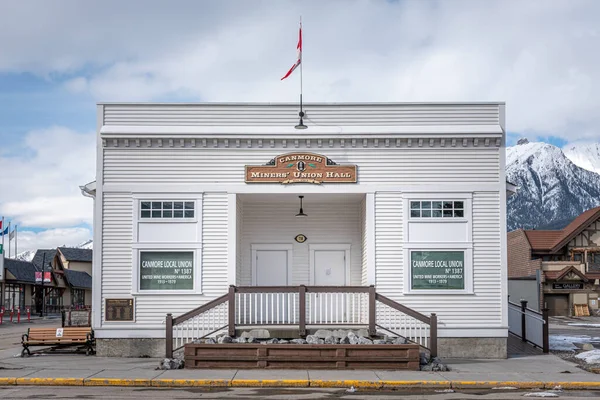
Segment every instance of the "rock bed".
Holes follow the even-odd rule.
[[[199,344],[249,343],[274,344],[354,344],[368,345],[377,344],[381,345],[404,344],[409,344],[410,342],[403,338],[390,338],[384,335],[382,339],[371,339],[367,337],[368,333],[364,330],[355,331],[349,330],[317,330],[314,335],[309,335],[304,339],[286,339],[270,338],[269,332],[264,330],[258,330],[243,333],[238,337],[233,337],[226,335],[220,335],[215,338],[200,339],[193,342]]]

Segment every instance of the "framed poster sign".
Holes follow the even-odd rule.
[[[140,251],[140,273],[140,290],[156,290],[160,291],[177,290],[193,290],[194,286],[194,251]]]
[[[464,259],[465,259],[464,251],[410,251],[411,285],[412,289],[438,289],[460,290],[465,289],[465,281],[464,277],[465,273]]]

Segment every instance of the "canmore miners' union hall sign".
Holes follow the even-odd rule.
[[[356,165],[340,165],[334,162],[322,155],[311,153],[290,153],[278,156],[265,165],[261,165],[253,166],[248,164],[245,168],[245,181],[248,183],[280,183],[284,184],[295,183],[311,183],[318,184],[326,182],[337,183],[356,183],[357,174],[356,171]]]

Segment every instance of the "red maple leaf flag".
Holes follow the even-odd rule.
[[[299,66],[300,66],[302,59],[302,27],[300,24],[299,33],[299,38],[297,46],[297,61],[281,79],[282,80],[283,80],[290,76],[295,69]]]

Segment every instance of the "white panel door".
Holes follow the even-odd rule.
[[[314,250],[314,284],[317,286],[346,286],[346,250]],[[345,317],[346,307],[343,294],[339,293],[321,293],[313,297],[314,302],[312,311],[317,323],[326,324],[343,322]]]
[[[256,275],[255,286],[287,286],[288,256],[288,250],[256,250]]]
[[[288,282],[288,274],[290,258],[290,250],[266,250],[256,250],[255,257],[255,278],[254,282],[255,286],[287,286]],[[259,323],[268,325],[285,323],[291,318],[289,299],[281,293],[258,293],[253,296],[254,310],[255,316],[254,320]]]
[[[346,282],[345,274],[346,266],[346,250],[314,250],[314,284],[317,286],[345,286]]]

